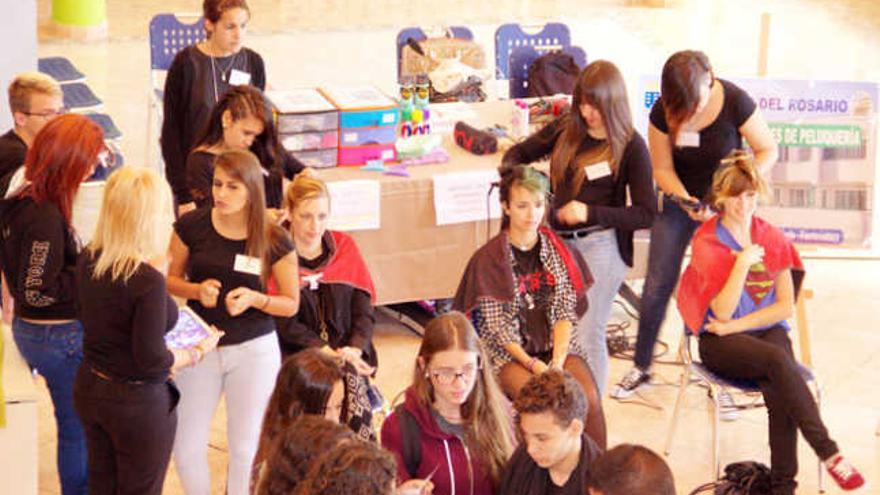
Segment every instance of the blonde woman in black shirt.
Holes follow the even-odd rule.
[[[244,149],[220,153],[215,162],[212,191],[213,206],[195,210],[184,215],[176,222],[171,244],[172,261],[169,269],[168,286],[172,294],[187,299],[187,304],[206,321],[225,332],[219,343],[219,350],[194,367],[181,370],[176,377],[182,396],[178,411],[180,424],[175,441],[174,453],[176,467],[185,491],[189,495],[208,494],[211,486],[207,459],[208,437],[211,419],[221,396],[225,396],[229,453],[227,491],[229,495],[248,494],[250,471],[260,435],[260,424],[280,367],[280,353],[273,316],[289,317],[296,313],[299,303],[297,260],[289,234],[267,219],[262,168],[256,156]],[[279,289],[275,295],[266,294],[266,282],[270,277],[277,281]]]
[[[656,211],[656,197],[654,193],[649,154],[643,138],[634,130],[623,77],[615,65],[608,61],[598,60],[588,65],[581,73],[574,89],[572,111],[548,125],[525,141],[511,148],[503,158],[506,165],[532,162],[549,155],[551,168],[551,179],[554,196],[553,209],[548,216],[549,223],[570,248],[581,253],[595,280],[587,293],[589,306],[586,313],[577,324],[576,335],[584,348],[601,397],[606,389],[608,370],[608,355],[605,329],[615,295],[633,262],[633,231],[650,227]],[[629,192],[631,203],[626,200]]]
[[[94,238],[78,260],[76,278],[79,289],[78,307],[85,334],[83,363],[78,372],[74,391],[76,408],[84,425],[89,455],[89,493],[93,495],[129,493],[142,495],[161,494],[177,424],[176,405],[180,395],[169,376],[173,370],[194,365],[215,348],[222,333],[215,331],[192,348],[171,350],[165,346],[164,334],[174,326],[178,316],[177,306],[168,293],[162,271],[173,219],[170,188],[156,172],[148,168],[125,167],[112,174],[108,180]]]

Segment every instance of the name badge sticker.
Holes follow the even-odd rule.
[[[608,161],[603,161],[598,163],[584,166],[584,170],[587,177],[589,181],[594,181],[607,176],[611,176],[611,170]]]
[[[229,85],[245,85],[250,84],[251,78],[251,74],[247,72],[241,71],[237,69],[232,69],[229,78]]]
[[[262,263],[260,259],[253,257],[240,254],[236,254],[234,262],[234,270],[237,272],[245,273],[253,275],[260,276],[262,271]]]
[[[700,135],[698,132],[688,131],[682,131],[678,133],[676,141],[676,145],[680,147],[700,147]]]

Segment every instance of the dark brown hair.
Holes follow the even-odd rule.
[[[260,495],[289,495],[305,477],[310,466],[310,462],[322,453],[333,448],[342,441],[354,439],[354,434],[346,426],[335,423],[320,416],[307,414],[302,416],[280,432],[278,437],[270,445],[268,454],[264,459],[255,460],[255,465],[259,462],[265,463],[261,468],[256,493]]]
[[[477,353],[482,366],[477,375],[473,389],[461,408],[461,413],[464,423],[467,442],[481,459],[483,465],[488,467],[490,476],[495,484],[499,481],[503,468],[513,449],[512,433],[508,425],[507,415],[502,406],[504,400],[503,395],[495,379],[491,365],[471,322],[463,313],[453,311],[432,319],[426,326],[418,354],[424,366],[415,366],[412,387],[421,404],[429,407],[434,401],[433,385],[428,377],[426,368],[437,353],[450,350],[459,350]]]
[[[765,180],[761,175],[755,163],[754,156],[750,153],[743,150],[735,149],[730,152],[720,163],[714,174],[708,197],[709,203],[719,211],[723,210],[722,203],[725,199],[735,197],[747,191],[756,191],[760,196],[764,197],[768,194],[769,188]]]
[[[581,113],[580,108],[585,103],[597,108],[602,118],[607,135],[606,139],[611,152],[610,165],[615,174],[628,143],[634,131],[625,83],[623,77],[617,67],[609,61],[598,60],[589,64],[579,75],[574,91],[571,111],[564,117],[565,123],[550,158],[553,191],[557,191],[566,179],[566,172],[571,168],[575,182],[564,186],[574,191],[580,191],[584,178],[583,168],[576,163],[576,155],[581,144],[587,137],[588,126]]]
[[[390,495],[394,492],[397,469],[394,457],[374,443],[357,440],[349,440],[340,443],[316,459],[311,466],[305,479],[299,484],[293,494],[298,495]]]
[[[281,164],[283,153],[275,124],[271,105],[259,89],[249,85],[239,85],[230,87],[220,98],[211,111],[210,115],[195,144],[192,149],[206,148],[221,143],[223,139],[223,114],[228,110],[233,121],[251,117],[263,123],[263,132],[256,137],[249,149],[257,156],[262,167],[274,174],[281,174]]]
[[[213,23],[217,23],[225,12],[232,9],[239,8],[244,9],[250,17],[251,13],[246,0],[203,0],[203,15],[205,18]]]
[[[322,353],[318,348],[310,348],[301,351],[285,359],[276,379],[275,387],[266,409],[255,462],[264,460],[268,454],[269,447],[275,438],[301,416],[307,414],[323,416],[335,383],[343,383],[343,372],[339,365],[331,358]]]
[[[661,100],[669,133],[670,142],[674,145],[682,124],[692,117],[696,111],[700,98],[700,83],[708,73],[714,84],[714,77],[711,65],[708,58],[702,51],[685,50],[674,53],[666,62],[663,68],[661,79]]]
[[[561,427],[568,427],[575,418],[582,420],[586,415],[588,407],[585,395],[581,386],[568,372],[559,370],[549,370],[543,373],[531,377],[521,390],[514,401],[514,407],[519,417],[523,414],[538,414],[546,412],[552,413]]]
[[[214,163],[215,171],[222,170],[233,179],[243,183],[248,193],[248,201],[245,207],[247,211],[247,229],[246,254],[255,258],[262,260],[262,270],[261,279],[264,285],[271,275],[271,252],[278,248],[289,234],[280,227],[267,219],[265,201],[264,181],[262,169],[256,156],[251,152],[244,150],[228,150],[217,156]]]
[[[608,451],[598,458],[590,467],[589,487],[601,491],[603,495],[675,495],[674,479],[671,470],[663,459],[652,451],[640,445],[622,444]]]

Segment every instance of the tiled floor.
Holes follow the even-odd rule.
[[[502,22],[519,21],[531,24],[558,18],[570,24],[575,42],[586,47],[590,58],[607,58],[621,65],[632,91],[639,75],[657,70],[671,50],[695,45],[708,51],[720,73],[748,75],[754,70],[758,15],[765,10],[775,13],[771,71],[781,76],[864,79],[880,79],[880,62],[875,56],[880,45],[880,4],[874,1],[781,0],[724,2],[719,0],[541,0],[439,1],[249,0],[255,15],[248,43],[266,58],[270,86],[281,87],[318,85],[324,83],[372,83],[390,89],[395,83],[394,39],[401,26],[463,23],[472,27],[477,40],[491,47],[495,27]],[[880,261],[808,260],[808,283],[817,293],[809,309],[813,330],[814,361],[825,390],[824,419],[843,449],[877,486],[880,475],[880,442],[873,432],[880,417],[880,342],[878,318]],[[155,156],[148,134],[149,51],[146,36],[148,19],[157,11],[192,12],[202,3],[196,0],[163,0],[160,7],[147,0],[108,0],[110,40],[97,43],[75,43],[54,39],[46,28],[40,31],[39,56],[65,55],[87,74],[89,82],[124,132],[122,144],[128,164],[152,164]],[[680,369],[673,365],[657,365],[657,384],[643,395],[659,408],[606,400],[610,445],[622,442],[641,443],[660,451],[673,406]],[[680,494],[709,479],[709,428],[705,394],[692,388],[669,460],[677,479]],[[378,383],[389,400],[405,387],[419,339],[396,324],[386,323],[377,328],[376,342],[381,358]],[[756,411],[744,414],[739,422],[722,425],[723,462],[752,458],[768,461],[765,413]],[[41,386],[40,417],[40,494],[59,494],[54,464],[55,431],[49,396]],[[224,415],[221,408],[213,425],[210,457],[216,493],[222,493],[225,460]],[[801,441],[801,494],[817,493],[814,456]],[[673,348],[662,359],[671,359],[678,344],[679,319],[672,313],[662,338]],[[172,467],[164,491],[174,495],[183,493]],[[628,369],[630,362],[611,360],[611,379],[616,379]],[[680,10],[644,8],[663,4],[684,7]],[[50,0],[39,0],[40,12],[45,12]],[[813,61],[821,53],[826,59],[821,65]],[[845,22],[846,30],[828,27]],[[801,36],[808,29],[814,36]]]

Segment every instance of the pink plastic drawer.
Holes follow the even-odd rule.
[[[396,161],[396,149],[394,143],[364,146],[346,147],[340,147],[338,151],[338,163],[340,166],[347,165],[364,165],[368,161],[381,159],[385,161]]]

